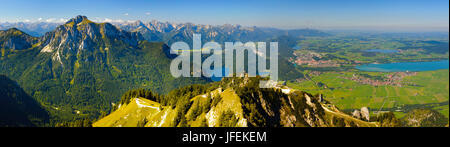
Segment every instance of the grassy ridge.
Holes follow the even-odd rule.
[[[203,85],[186,87],[174,90],[166,96],[152,96],[152,92],[144,90],[136,90],[128,92],[122,98],[122,103],[114,112],[94,123],[93,127],[248,127],[357,127],[375,127],[379,126],[378,122],[370,122],[363,120],[357,119],[341,111],[336,107],[325,100],[320,100],[318,96],[313,96],[307,93],[291,89],[284,86],[271,89],[259,89],[258,79],[236,78],[223,80],[214,84],[209,84],[208,89],[203,89]],[[174,97],[175,102],[171,102]],[[212,89],[209,87],[217,87]]]

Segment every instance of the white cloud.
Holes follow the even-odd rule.
[[[98,22],[102,22],[115,23],[123,23],[127,21],[121,19],[117,19],[103,18],[96,18],[92,21]]]
[[[125,16],[128,16],[130,14],[128,13],[124,13]]]
[[[100,23],[106,22],[109,23],[114,23],[112,24],[117,23],[133,23],[137,21],[135,20],[128,20],[118,19],[102,18],[95,18],[90,20],[92,20],[92,21]]]
[[[60,19],[54,18],[51,18],[44,20],[49,23],[63,23],[67,21],[69,19],[59,18]]]
[[[146,12],[145,15],[147,15],[147,16],[152,14],[150,12]]]
[[[55,18],[50,18],[45,21],[47,22],[54,22],[55,20]]]

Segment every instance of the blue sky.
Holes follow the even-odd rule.
[[[154,20],[177,22],[187,22],[216,25],[225,24],[239,24],[247,26],[257,26],[283,28],[287,29],[302,28],[333,29],[362,29],[373,30],[444,31],[448,31],[449,23],[449,0],[443,0],[225,0],[120,0],[22,0],[0,0],[0,22],[35,21],[64,21],[77,15],[87,15],[90,19],[99,21],[106,20],[112,21],[141,20],[145,21]]]

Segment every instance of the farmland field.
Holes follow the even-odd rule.
[[[391,109],[395,108],[396,111],[404,111],[409,105],[423,105],[437,103],[428,107],[430,107],[439,111],[448,117],[449,85],[449,70],[440,70],[436,71],[419,72],[415,75],[403,77],[402,86],[391,85],[375,86],[360,83],[349,79],[355,74],[366,74],[372,76],[382,77],[390,73],[372,72],[349,71],[347,72],[332,72],[324,73],[318,76],[314,76],[309,80],[302,82],[288,82],[287,85],[296,89],[310,92],[314,94],[322,93],[326,98],[326,99],[335,104],[340,108],[345,110],[358,109],[362,107],[368,107],[372,110],[379,110],[383,105],[383,109]],[[401,116],[400,112],[396,112]]]

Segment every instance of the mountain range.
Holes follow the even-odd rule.
[[[227,25],[217,26],[188,24],[175,24],[153,21],[145,24],[139,21],[125,24],[96,23],[83,16],[77,16],[60,25],[55,26],[52,30],[40,35],[31,35],[26,32],[37,32],[52,28],[53,24],[38,23],[40,24],[19,23],[7,25],[19,27],[0,30],[0,47],[1,51],[0,64],[0,74],[16,82],[19,89],[23,89],[23,95],[26,95],[44,109],[48,116],[45,120],[46,125],[54,126],[69,121],[77,121],[84,118],[94,119],[101,115],[106,114],[118,106],[117,102],[122,94],[129,90],[143,88],[161,94],[167,94],[177,88],[198,83],[207,83],[212,80],[205,78],[175,78],[170,75],[169,65],[173,56],[169,54],[169,43],[176,41],[185,41],[190,42],[194,33],[202,34],[203,40],[223,42],[228,41],[280,41],[280,62],[279,69],[286,72],[280,73],[280,79],[294,79],[302,76],[301,72],[294,68],[288,61],[293,51],[292,47],[303,34],[310,35],[328,35],[317,30],[287,31],[275,29],[251,27],[244,27],[237,25]],[[27,126],[39,126],[44,124],[30,123],[23,123]]]
[[[264,41],[278,37],[283,35],[290,36],[297,38],[308,36],[325,36],[329,35],[329,34],[316,30],[307,29],[291,30],[284,30],[272,28],[249,27],[245,27],[240,25],[231,25],[229,24],[213,26],[214,25],[205,25],[189,23],[176,24],[167,22],[152,21],[147,23],[144,23],[140,21],[138,21],[131,23],[121,23],[115,24],[122,29],[127,30],[133,32],[137,32],[141,33],[146,40],[153,41],[163,41],[169,44],[179,41],[183,41],[188,43],[192,43],[192,37],[194,33],[202,35],[202,42],[209,41],[214,41],[219,43],[240,41],[242,42],[255,41]]]
[[[177,79],[170,75],[169,67],[171,59],[167,55],[169,47],[164,43],[159,42],[155,43],[148,42],[138,33],[124,31],[109,23],[95,23],[83,16],[78,16],[40,37],[34,37],[14,28],[0,32],[1,57],[0,62],[0,74],[5,75],[15,81],[32,97],[40,103],[48,110],[54,122],[71,120],[75,118],[89,117],[94,118],[99,116],[101,112],[109,112],[115,101],[120,100],[120,95],[130,89],[139,88],[145,88],[164,93],[180,86],[206,82],[207,80],[201,78]]]
[[[169,66],[174,56],[169,54],[170,44],[176,41],[192,42],[192,35],[196,33],[201,34],[203,41],[215,41],[221,43],[231,41],[250,41],[279,42],[279,70],[280,80],[291,80],[303,77],[303,74],[288,61],[292,57],[297,41],[307,36],[326,36],[330,34],[315,30],[283,30],[271,28],[247,27],[236,25],[198,25],[189,23],[181,24],[154,21],[146,23],[141,22],[112,24],[108,23],[96,23],[83,16],[77,16],[62,24],[28,23],[0,24],[0,30],[6,26],[15,26],[0,31],[0,47],[1,51],[0,64],[0,126],[78,126],[69,122],[79,122],[83,126],[108,127],[138,127],[142,126],[183,127],[297,127],[341,127],[346,126],[355,127],[400,126],[400,120],[396,119],[393,113],[384,114],[374,118],[358,119],[343,112],[320,95],[313,95],[281,85],[271,89],[260,89],[258,85],[261,78],[225,78],[219,82],[213,82],[207,78],[175,78],[171,76]],[[406,125],[411,126],[428,125],[429,119],[443,121],[442,117],[431,111],[417,111],[407,117]],[[96,120],[92,124],[89,120]]]
[[[0,30],[6,30],[12,28],[16,28],[21,30],[32,36],[37,37],[44,35],[44,34],[53,30],[58,26],[62,24],[58,23],[46,22],[17,22],[13,23],[5,22],[0,22]]]
[[[264,41],[285,35],[297,38],[312,36],[329,36],[330,34],[317,30],[311,29],[300,29],[286,30],[274,28],[258,27],[250,27],[238,25],[225,24],[223,25],[208,25],[188,23],[179,23],[163,22],[155,20],[144,22],[139,20],[133,22],[129,21],[125,22],[113,22],[112,24],[123,30],[131,32],[140,32],[146,40],[153,42],[165,42],[169,44],[178,41],[192,42],[192,33],[202,34],[202,41],[215,41],[221,43],[228,41],[232,42],[237,41],[247,42],[248,41]],[[16,28],[23,31],[32,36],[37,37],[42,36],[63,24],[48,22],[21,22],[11,23],[5,22],[0,24],[0,30],[6,30],[10,28]]]

